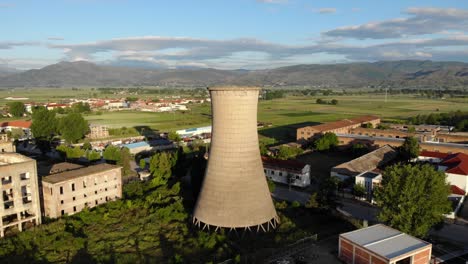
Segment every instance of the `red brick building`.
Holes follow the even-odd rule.
[[[426,264],[430,263],[432,248],[432,244],[408,235],[397,230],[381,224],[365,228],[346,233],[340,235],[339,240],[339,258],[346,263],[351,264]]]
[[[298,141],[311,139],[312,138],[325,133],[330,132],[337,134],[345,134],[349,133],[350,129],[356,128],[360,126],[365,123],[369,123],[375,126],[380,123],[380,118],[377,116],[368,115],[370,116],[362,116],[354,118],[349,119],[345,119],[333,122],[326,123],[318,125],[298,128],[296,132]]]

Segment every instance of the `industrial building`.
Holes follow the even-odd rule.
[[[267,157],[262,157],[262,159],[265,176],[269,179],[275,182],[304,188],[310,185],[310,165],[294,160],[285,160],[275,159]]]
[[[122,197],[122,182],[121,167],[104,163],[87,167],[71,170],[50,175],[42,179],[42,186],[44,209],[45,216],[53,218],[56,218],[66,214],[70,215],[82,211],[86,206],[90,208]]]
[[[206,127],[193,128],[178,130],[175,132],[178,134],[182,137],[190,137],[207,133],[211,133],[212,131],[212,126],[204,126]]]
[[[263,169],[259,148],[257,129],[257,111],[258,97],[260,88],[248,87],[216,87],[209,89],[211,99],[213,132],[208,163],[200,193],[194,209],[193,223],[200,228],[223,228],[234,229],[239,228],[258,231],[266,231],[276,227],[279,220],[274,207]]]
[[[345,134],[349,133],[350,129],[359,127],[364,124],[371,124],[373,127],[380,123],[380,118],[377,116],[371,116],[362,116],[354,118],[341,120],[322,124],[313,126],[308,126],[300,128],[296,130],[297,141],[306,141],[314,138],[321,135],[329,132],[337,134],[340,133]]]
[[[347,264],[427,264],[431,261],[432,245],[429,243],[411,236],[389,227],[381,224],[377,224],[369,227],[342,234],[339,237],[339,258]]]
[[[0,153],[0,172],[1,182],[0,189],[2,193],[0,211],[0,236],[3,237],[9,230],[14,229],[21,231],[30,225],[39,225],[41,222],[41,214],[37,173],[36,165],[36,161],[25,156],[15,153]]]
[[[382,147],[350,161],[338,165],[332,168],[330,175],[332,177],[337,177],[344,180],[350,177],[354,177],[366,172],[371,172],[388,164],[397,157],[398,153],[395,149],[388,145]]]

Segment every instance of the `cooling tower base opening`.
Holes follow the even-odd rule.
[[[192,223],[200,229],[202,230],[206,230],[210,231],[213,230],[216,232],[219,230],[238,231],[236,230],[249,231],[261,232],[259,231],[268,232],[275,229],[277,229],[276,228],[280,222],[279,218],[280,217],[276,216],[264,223],[256,225],[251,226],[239,227],[227,227],[212,225],[205,223],[200,220],[195,218],[194,216],[192,219]]]

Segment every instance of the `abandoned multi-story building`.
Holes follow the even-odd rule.
[[[71,215],[81,211],[86,207],[90,208],[122,197],[122,182],[121,167],[108,164],[99,164],[91,166],[50,175],[42,179],[42,187],[44,203],[44,212],[46,217],[56,218],[66,214]]]
[[[16,152],[16,149],[15,145],[12,140],[11,141],[7,135],[8,134],[0,134],[0,152]]]
[[[6,233],[20,231],[29,226],[41,224],[41,217],[38,182],[36,165],[36,161],[25,156],[15,153],[0,153],[0,172],[1,182],[0,189],[2,193],[0,200],[2,204],[0,207],[0,236],[3,237]]]

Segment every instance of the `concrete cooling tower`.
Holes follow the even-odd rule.
[[[264,172],[259,150],[257,127],[257,108],[259,88],[247,87],[215,87],[209,89],[212,107],[212,136],[208,163],[201,191],[195,207],[193,219],[194,224],[201,228],[226,228],[233,229],[237,228],[252,229],[267,231],[271,228],[275,228],[279,220],[274,207]]]

